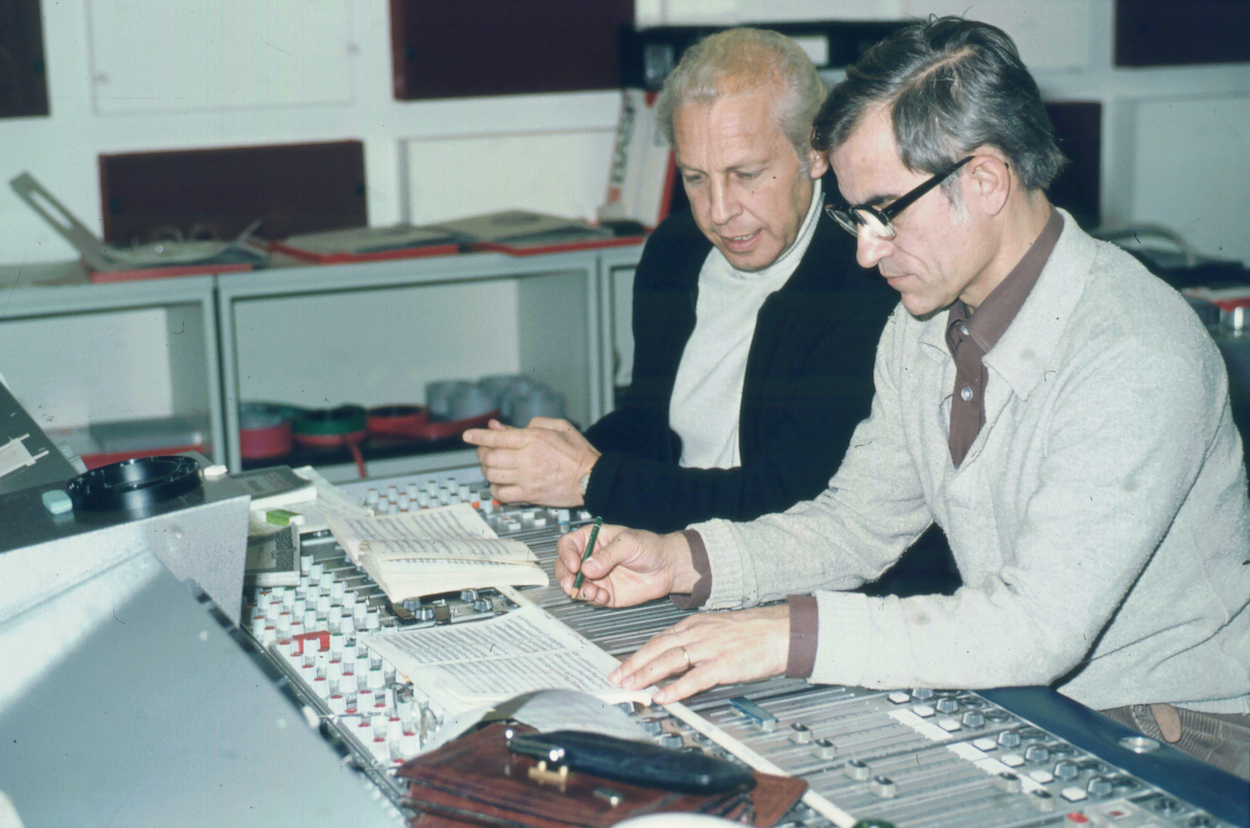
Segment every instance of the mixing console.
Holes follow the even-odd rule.
[[[686,703],[631,711],[661,745],[731,756],[761,770],[806,778],[811,790],[786,819],[791,826],[850,826],[869,817],[899,826],[1019,826],[1074,825],[1192,828],[1250,823],[1246,785],[1092,714],[1064,728],[1041,720],[1033,711],[1079,706],[1048,690],[975,692],[921,688],[885,692],[780,679],[716,689]],[[622,657],[686,614],[665,601],[615,611],[570,601],[559,588],[470,590],[394,606],[328,536],[303,538],[301,585],[252,593],[247,626],[273,665],[289,679],[308,716],[405,815],[412,815],[393,770],[431,743],[448,715],[357,639],[356,632],[473,622],[533,602],[610,654]],[[475,505],[498,535],[525,541],[550,573],[559,535],[591,519],[584,511],[497,506],[474,466],[425,475],[348,484],[340,488],[382,514],[464,501]]]

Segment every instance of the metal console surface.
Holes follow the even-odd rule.
[[[11,705],[0,709],[0,738],[4,746],[0,783],[26,828],[46,826],[269,826],[288,825],[401,826],[400,814],[355,774],[340,766],[339,758],[305,722],[297,706],[241,652],[224,617],[207,601],[200,602],[150,554],[136,558],[130,580],[137,588],[113,608],[112,616]]]
[[[240,483],[202,470],[205,458],[190,453],[143,465],[157,476],[137,478],[135,465],[74,479],[98,485],[105,476],[110,495],[142,491],[154,496],[116,508],[76,498],[72,509],[62,510],[65,489],[75,492],[75,483],[46,482],[1,495],[0,602],[0,788],[13,808],[0,822],[38,826],[93,825],[400,825],[400,814],[350,770],[307,724],[298,704],[243,651],[250,645],[234,623],[240,613],[250,497]]]
[[[1090,825],[1183,828],[1250,824],[1250,784],[1198,762],[1166,746],[1134,741],[1129,730],[1044,687],[980,692],[919,688],[879,691],[779,678],[748,685],[718,688],[677,706],[631,710],[662,745],[732,756],[755,767],[804,777],[812,790],[786,819],[793,826],[853,825],[859,819],[879,818],[900,827]],[[321,723],[322,731],[345,750],[395,805],[409,814],[393,770],[424,748],[443,724],[443,712],[356,640],[355,630],[465,623],[514,610],[517,600],[533,602],[606,651],[620,658],[686,614],[665,601],[617,611],[570,601],[557,586],[527,590],[471,590],[394,607],[329,537],[304,539],[305,578],[300,587],[255,592],[249,628]],[[385,511],[471,501],[500,535],[524,540],[550,570],[560,534],[590,518],[585,512],[493,505],[475,465],[425,474],[345,484],[344,491]]]

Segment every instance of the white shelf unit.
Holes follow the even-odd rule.
[[[569,418],[584,428],[613,407],[613,348],[613,281],[632,276],[642,246],[632,246],[519,257],[488,253],[352,264],[277,266],[257,271],[92,285],[77,262],[0,267],[0,368],[19,400],[46,428],[88,427],[91,423],[174,415],[201,425],[211,437],[205,454],[237,471],[243,467],[238,438],[238,406],[241,401],[279,402],[308,408],[424,402],[426,382],[443,379],[474,379],[493,374],[524,374],[546,383],[564,396]],[[369,461],[369,476],[411,473],[474,460],[469,448]],[[329,479],[340,482],[357,476],[354,465],[319,466]]]
[[[600,260],[599,293],[601,298],[600,311],[600,329],[603,333],[604,344],[601,350],[602,360],[600,374],[602,381],[600,393],[605,403],[605,413],[614,407],[615,385],[627,386],[632,376],[633,357],[632,302],[634,275],[641,253],[641,247],[604,250]]]
[[[488,253],[362,263],[284,267],[246,273],[221,274],[217,279],[227,463],[234,470],[242,467],[238,438],[239,402],[275,402],[311,408],[331,408],[350,403],[365,406],[424,402],[425,383],[445,379],[475,379],[492,374],[523,374],[545,383],[564,395],[569,418],[582,427],[594,422],[611,407],[610,353],[602,333],[606,311],[600,287],[609,268],[637,262],[640,246],[517,257]],[[435,464],[472,461],[471,453],[463,451],[369,463],[370,476],[412,471]],[[356,476],[354,466],[321,468],[329,479],[341,481]]]
[[[225,459],[213,276],[199,276],[92,285],[78,263],[56,263],[0,269],[0,369],[20,402],[45,429],[82,428],[94,423],[168,416],[184,417],[208,434],[206,454],[219,463]]]

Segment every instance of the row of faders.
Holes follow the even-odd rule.
[[[420,482],[413,480],[392,482],[385,486],[369,485],[362,498],[362,503],[378,514],[392,515],[436,507],[467,503],[480,512],[497,533],[511,535],[528,530],[555,530],[561,533],[592,518],[585,510],[556,509],[528,506],[504,506],[491,497],[488,484],[481,480],[472,483],[450,476],[441,478],[431,477]]]
[[[688,701],[689,713],[676,717],[658,708],[637,712],[658,743],[689,750],[725,750],[743,759],[750,752],[780,770],[807,779],[814,793],[850,813],[912,828],[1091,825],[1120,828],[1207,828],[1228,824],[1050,733],[986,695],[959,690],[872,691],[779,678],[747,685],[713,689]],[[257,592],[253,629],[327,735],[337,738],[384,793],[402,808],[402,793],[392,769],[426,745],[444,721],[444,712],[395,676],[392,667],[357,644],[357,630],[461,623],[516,607],[496,590],[470,590],[393,607],[367,576],[355,569],[331,537],[303,540],[304,574],[298,587]],[[475,505],[499,535],[523,540],[550,572],[560,534],[590,519],[586,512],[498,505],[474,466],[423,476],[343,484],[341,490],[380,511],[402,511],[465,502]],[[609,653],[623,657],[686,614],[665,600],[618,611],[571,601],[554,585],[525,591],[524,596]],[[786,818],[791,828],[825,828],[829,811],[800,806]]]
[[[899,826],[962,828],[972,825],[1012,826],[1087,825],[1109,828],[1211,828],[1228,824],[1042,729],[972,691],[921,688],[888,692],[837,686],[819,686],[786,680],[747,687],[717,689],[688,703],[698,715],[789,774],[806,778],[813,790],[852,813],[869,814]]]
[[[406,760],[419,754],[445,720],[445,711],[396,675],[395,668],[363,644],[357,634],[395,627],[407,628],[460,623],[516,608],[507,597],[492,589],[470,590],[392,605],[372,579],[354,564],[328,533],[301,537],[301,581],[294,586],[258,588],[248,595],[247,627],[272,664],[285,676],[309,719],[363,771],[395,805],[403,810],[405,786],[397,784],[393,772]],[[581,511],[502,506],[491,499],[486,482],[447,475],[343,486],[343,491],[381,515],[463,503],[472,504],[499,535],[520,538],[546,558],[554,555],[555,542],[562,533],[591,518]]]
[[[302,546],[300,583],[296,586],[257,589],[251,607],[251,632],[298,691],[307,714],[345,744],[367,766],[380,772],[419,752],[422,735],[437,725],[438,712],[414,696],[408,684],[396,681],[394,668],[366,647],[357,635],[401,623],[373,582],[344,556],[331,538],[307,540]]]

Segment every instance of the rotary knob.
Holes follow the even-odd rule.
[[[936,709],[941,713],[948,714],[955,712],[959,709],[959,703],[955,698],[945,697],[939,699],[935,704]]]
[[[1066,761],[1062,761],[1057,763],[1054,770],[1054,774],[1057,778],[1065,780],[1072,779],[1079,775],[1079,769],[1077,765],[1072,762]]]
[[[1103,777],[1095,777],[1090,779],[1087,785],[1087,790],[1092,796],[1101,797],[1106,797],[1112,794],[1113,788],[1112,783],[1107,779]]]
[[[1000,746],[1006,748],[1013,748],[1018,746],[1021,742],[1021,737],[1016,731],[1005,731],[999,734],[997,741]]]
[[[979,711],[968,711],[962,716],[961,721],[962,725],[969,728],[979,728],[984,726],[986,722],[985,715]]]
[[[915,688],[912,692],[912,696],[914,699],[923,701],[933,698],[935,692],[930,688]]]
[[[1045,746],[1039,745],[1031,745],[1025,751],[1025,759],[1030,762],[1035,763],[1045,762],[1049,758],[1050,752]]]

